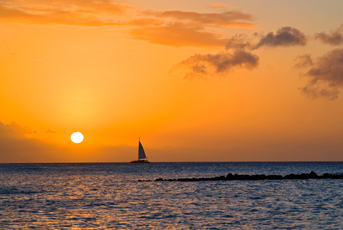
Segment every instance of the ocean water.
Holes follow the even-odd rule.
[[[343,162],[294,162],[254,163],[162,163],[140,164],[115,163],[55,164],[0,164],[0,229],[26,229],[30,228],[47,229],[208,229],[343,229],[343,180],[318,180],[230,181],[169,182],[165,181],[154,181],[138,182],[138,180],[153,180],[157,178],[204,177],[224,176],[229,173],[250,174],[273,174],[308,173],[313,170],[319,175],[327,173],[343,174]]]

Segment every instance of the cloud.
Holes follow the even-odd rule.
[[[62,1],[34,0],[30,1],[23,1],[9,0],[0,6],[0,18],[4,21],[41,24],[56,24],[73,25],[92,26],[115,25],[117,24],[113,15],[120,15],[133,7],[120,4],[112,1],[104,0],[92,0],[82,1],[80,0]]]
[[[318,87],[310,85],[309,85],[300,89],[302,93],[309,97],[310,98],[314,99],[321,98],[326,98],[330,100],[334,100],[337,99],[340,92],[338,89],[334,88],[333,89],[327,88]]]
[[[215,8],[227,8],[229,5],[221,3],[213,3],[209,5],[212,7]]]
[[[174,46],[225,46],[226,41],[221,35],[205,31],[202,27],[190,26],[185,25],[181,24],[173,24],[171,25],[151,27],[141,27],[132,29],[131,34],[135,39],[144,40],[148,41],[155,44],[160,44]]]
[[[309,83],[304,87],[300,90],[305,94],[313,98],[323,97],[332,100],[337,99],[343,86],[343,48],[335,49],[327,53],[318,59],[316,63],[309,69],[305,75],[309,78]]]
[[[58,24],[73,25],[92,26],[115,25],[127,25],[131,23],[127,21],[132,16],[127,13],[131,10],[135,13],[136,19],[130,24],[139,23],[150,26],[163,18],[164,24],[179,23],[206,26],[210,26],[248,28],[255,28],[251,23],[253,19],[251,15],[237,11],[229,11],[222,13],[204,13],[180,11],[143,11],[139,9],[113,1],[107,0],[69,0],[71,1],[61,0],[52,1],[46,0],[9,0],[1,3],[0,10],[0,18],[4,21],[41,24]],[[117,19],[121,15],[128,16],[126,18]],[[148,14],[149,18],[145,18]]]
[[[237,11],[229,11],[222,13],[200,13],[196,12],[178,11],[164,11],[160,12],[148,12],[146,13],[160,18],[169,18],[181,22],[189,24],[193,24],[205,26],[231,27],[238,28],[244,28],[251,29],[255,28],[251,22],[253,19],[252,15],[244,13]]]
[[[163,26],[165,24],[163,20],[154,18],[138,18],[140,19],[135,19],[127,23],[127,25],[140,26]]]
[[[281,46],[285,47],[292,46],[305,46],[307,41],[306,36],[299,30],[295,28],[289,27],[281,27],[275,34],[271,32],[261,38],[259,42],[255,47],[255,49],[258,48],[265,46],[268,47],[276,47]]]
[[[155,44],[160,44],[174,46],[225,46],[228,36],[222,33],[219,29],[223,27],[254,28],[253,24],[250,22],[254,19],[251,15],[236,11],[230,11],[222,13],[204,13],[180,11],[145,11],[144,15],[149,17],[136,19],[128,23],[131,25],[138,26],[131,30],[131,34],[134,39],[145,40]]]
[[[57,133],[57,131],[53,129],[49,129],[45,132],[53,134]]]
[[[306,55],[301,55],[296,58],[295,61],[296,62],[295,67],[298,68],[309,67],[313,66],[313,62],[312,57],[308,54],[304,54]]]
[[[305,35],[299,30],[295,28],[289,27],[282,27],[275,33],[271,32],[265,35],[262,35],[258,33],[254,33],[250,35],[244,34],[237,34],[233,36],[228,39],[225,48],[228,49],[247,49],[254,50],[263,47],[276,47],[283,46],[281,47],[296,46],[302,46],[306,45],[307,40]]]
[[[12,22],[34,24],[44,24],[83,26],[119,26],[126,29],[131,34],[134,39],[144,40],[156,44],[175,46],[223,46],[228,36],[222,32],[222,28],[243,28],[250,29],[255,28],[252,23],[253,19],[252,15],[236,11],[229,11],[221,13],[203,13],[183,11],[148,11],[125,5],[115,1],[109,0],[29,0],[9,0],[2,3],[0,7],[0,19],[4,22]]]
[[[115,1],[103,0],[86,0],[88,1],[80,0],[44,0],[7,0],[2,2],[2,7],[9,9],[15,9],[31,14],[42,15],[62,11],[83,11],[86,13],[92,13],[96,12],[101,13],[122,14],[132,7],[130,6],[121,4]]]
[[[19,124],[13,122],[9,124],[5,124],[1,122],[0,123],[0,137],[15,138],[21,137],[22,136],[26,134],[26,133],[30,133],[32,131],[28,128],[22,127],[18,125]]]
[[[315,38],[323,42],[324,43],[331,45],[339,45],[343,44],[343,25],[340,26],[340,27],[335,30],[330,32],[329,34],[324,32],[318,33],[315,34]]]
[[[226,49],[239,49],[252,48],[252,39],[248,35],[242,34],[236,34],[227,40],[227,42],[225,46]]]
[[[7,162],[33,162],[32,158],[38,159],[43,157],[43,150],[45,149],[45,145],[36,140],[26,138],[25,135],[32,131],[28,128],[23,127],[15,123],[7,124],[0,122],[0,163]]]
[[[131,30],[131,34],[134,39],[145,40],[155,44],[160,44],[174,46],[195,46],[199,47],[204,46],[225,46],[228,36],[219,30],[224,27],[247,28],[255,28],[251,22],[253,19],[252,15],[243,13],[238,11],[229,11],[222,13],[204,13],[181,11],[145,11],[144,14],[145,18],[135,19],[128,24],[138,26]]]
[[[256,68],[258,66],[259,60],[257,56],[242,50],[237,50],[232,54],[228,53],[210,54],[206,54],[204,55],[200,54],[196,54],[181,62],[171,69],[172,74],[180,74],[186,77],[205,77],[205,78],[220,74],[226,74],[231,70],[236,67],[240,67],[250,69]]]

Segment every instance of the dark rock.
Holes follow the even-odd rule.
[[[287,175],[283,178],[288,179],[296,179],[296,175],[292,173],[292,174]]]
[[[233,178],[233,174],[232,173],[228,173],[230,174],[227,174],[226,179],[228,180]]]
[[[310,178],[318,178],[319,176],[313,171],[311,171],[309,175],[310,175]]]
[[[268,178],[266,179],[275,180],[280,180],[284,178],[280,175],[270,175],[266,177]]]
[[[325,178],[330,178],[330,174],[326,173],[324,173],[322,177]]]

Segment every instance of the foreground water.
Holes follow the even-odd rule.
[[[138,182],[138,180],[147,180],[159,178],[202,177],[211,177],[225,175],[229,173],[250,174],[273,174],[308,173],[313,170],[319,175],[327,173],[343,174],[343,162],[306,162],[274,163],[172,163],[130,164],[121,163],[99,164],[0,164],[0,227],[4,229],[23,228],[68,229],[173,229],[343,229],[343,180],[311,180],[240,181],[160,182]]]

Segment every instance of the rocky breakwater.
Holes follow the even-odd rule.
[[[343,179],[343,175],[337,174],[333,174],[325,173],[321,176],[316,174],[315,172],[311,171],[310,173],[294,174],[284,175],[286,176],[278,175],[270,175],[258,174],[254,175],[240,174],[234,174],[230,173],[225,176],[213,177],[207,178],[201,177],[203,178],[187,178],[167,179],[159,178],[154,181],[179,181],[183,182],[202,181],[222,181],[227,180],[225,181],[242,180],[294,180],[315,179]]]

